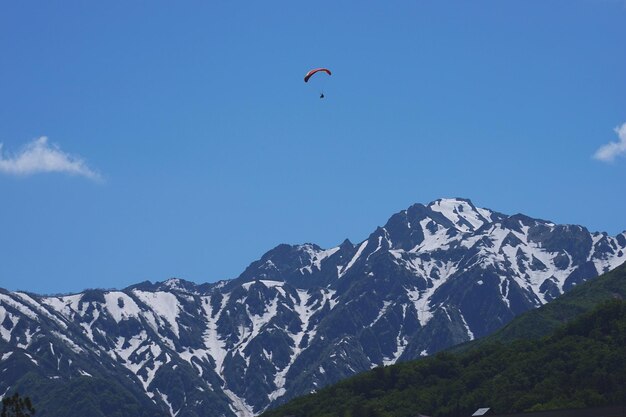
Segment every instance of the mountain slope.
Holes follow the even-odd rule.
[[[326,388],[317,393],[296,399],[282,407],[265,412],[262,417],[275,417],[293,415],[304,417],[331,416],[408,416],[420,413],[437,416],[468,415],[479,407],[489,406],[499,413],[562,408],[590,407],[623,403],[626,380],[626,303],[622,300],[626,293],[626,265],[600,279],[603,283],[589,282],[575,294],[567,294],[559,300],[517,318],[506,328],[485,339],[490,343],[473,344],[472,349],[456,354],[440,353],[432,357],[384,368],[380,367]],[[526,324],[539,322],[548,323],[553,330],[551,335],[536,339],[537,332]],[[498,341],[512,338],[516,340],[507,344]],[[558,324],[562,320],[566,320],[568,324]]]
[[[347,240],[335,248],[323,249],[313,244],[277,246],[255,261],[236,279],[200,285],[178,279],[157,283],[144,282],[119,291],[91,290],[67,296],[44,296],[0,290],[0,372],[13,366],[16,359],[24,356],[45,377],[68,383],[78,376],[105,377],[112,374],[130,397],[151,403],[177,417],[204,415],[248,416],[376,366],[429,355],[456,344],[490,334],[520,314],[545,303],[626,261],[626,233],[611,237],[601,233],[591,233],[581,226],[559,225],[521,215],[510,216],[474,206],[468,199],[441,199],[426,205],[417,204],[392,216],[387,223],[357,245]],[[0,380],[0,395],[18,384],[19,377]]]
[[[573,289],[555,300],[534,310],[529,311],[517,317],[501,329],[489,336],[456,346],[450,349],[454,353],[476,348],[482,345],[498,342],[507,343],[516,340],[537,339],[549,335],[560,327],[579,316],[590,311],[598,305],[611,299],[626,300],[626,262],[615,269]]]

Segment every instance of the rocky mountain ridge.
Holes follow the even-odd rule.
[[[546,303],[579,284],[626,261],[626,232],[613,237],[603,233],[591,233],[583,226],[559,225],[519,214],[510,216],[478,207],[466,199],[441,199],[426,205],[416,204],[392,216],[384,226],[376,229],[365,241],[355,244],[347,241],[327,250],[313,244],[277,246],[252,264],[236,279],[201,285],[178,279],[157,283],[144,282],[120,291],[90,290],[67,296],[45,296],[0,290],[0,370],[5,376],[0,382],[0,395],[19,384],[24,373],[33,372],[42,378],[63,380],[101,376],[112,377],[139,400],[157,406],[171,416],[222,415],[252,416],[294,397],[371,368],[431,354],[455,344],[490,334],[519,314]]]

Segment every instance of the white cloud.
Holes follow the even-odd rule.
[[[618,142],[610,142],[600,147],[594,154],[594,158],[602,161],[611,162],[617,157],[621,155],[626,154],[626,122],[620,126],[614,129],[618,136],[619,140]]]
[[[48,138],[43,136],[25,145],[17,154],[5,156],[2,151],[2,145],[0,142],[0,173],[24,176],[40,173],[44,173],[59,172],[82,176],[97,181],[102,181],[101,175],[87,166],[86,162],[82,158],[65,153],[57,146],[48,144]]]

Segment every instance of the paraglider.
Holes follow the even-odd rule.
[[[329,76],[332,74],[330,70],[326,68],[315,68],[317,69],[313,69],[306,73],[304,80],[305,83],[308,83],[309,79],[314,75],[318,73],[323,72],[329,75]],[[324,92],[320,92],[320,94],[319,98],[321,99],[325,98]]]
[[[329,69],[325,68],[317,68],[311,70],[306,74],[304,78],[304,82],[308,82],[311,77],[315,74],[319,72],[324,72],[328,74],[329,75],[331,75],[331,71]]]

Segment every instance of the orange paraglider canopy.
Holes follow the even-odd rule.
[[[304,77],[304,82],[309,82],[307,81],[311,78],[310,77],[319,72],[324,72],[328,74],[329,75],[331,75],[331,71],[329,69],[325,68],[318,68],[310,70]]]

